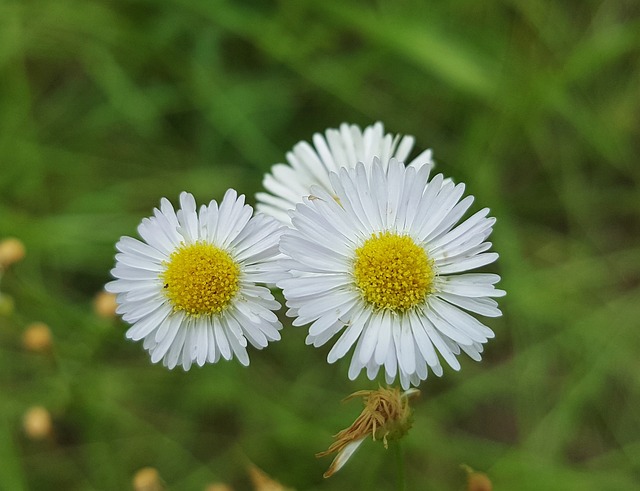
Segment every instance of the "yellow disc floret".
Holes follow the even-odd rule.
[[[239,290],[240,268],[227,252],[207,242],[197,242],[186,245],[182,245],[173,252],[166,263],[166,269],[161,275],[165,294],[172,304],[174,311],[183,311],[188,315],[196,317],[220,313],[227,308]]]
[[[386,231],[373,234],[364,244],[355,251],[354,276],[356,285],[365,301],[377,309],[387,309],[398,312],[402,312],[412,308],[421,303],[432,290],[435,274],[433,266],[433,261],[429,259],[423,248],[416,244],[411,237]]]

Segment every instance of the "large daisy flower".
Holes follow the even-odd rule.
[[[206,362],[216,362],[221,358],[228,360],[235,356],[243,365],[248,365],[247,342],[259,349],[280,338],[281,325],[273,311],[281,308],[269,289],[256,283],[275,283],[280,277],[277,263],[278,243],[283,227],[274,218],[261,215],[252,217],[253,209],[233,190],[228,190],[219,206],[214,200],[197,210],[193,195],[183,192],[180,196],[181,209],[176,212],[169,201],[164,198],[152,217],[143,219],[137,230],[144,241],[124,236],[117,243],[116,267],[110,272],[116,279],[106,285],[107,291],[117,294],[118,312],[126,322],[133,324],[125,336],[135,341],[142,340],[154,363],[162,361],[170,370],[179,364],[187,371],[194,362],[201,366]]]
[[[414,137],[386,134],[382,123],[378,122],[361,130],[360,126],[343,123],[339,129],[327,129],[324,136],[318,133],[313,135],[313,146],[306,141],[298,142],[286,156],[288,164],[278,163],[273,166],[270,173],[265,175],[263,185],[268,192],[256,194],[258,210],[277,218],[286,224],[290,223],[288,211],[293,209],[304,197],[309,195],[311,186],[317,185],[330,192],[331,186],[329,176],[330,172],[338,172],[341,167],[352,168],[360,161],[370,165],[377,156],[385,170],[391,157],[405,163],[414,143]],[[431,150],[425,150],[408,164],[413,167],[433,166]]]
[[[310,325],[306,342],[317,347],[340,335],[328,354],[328,362],[332,363],[344,356],[355,346],[348,373],[350,379],[355,379],[364,367],[372,381],[383,365],[387,383],[392,383],[397,376],[405,389],[427,378],[428,366],[438,376],[442,375],[441,357],[455,370],[461,368],[457,356],[462,350],[475,360],[480,360],[483,344],[495,334],[468,312],[493,317],[502,315],[494,298],[506,294],[493,286],[501,278],[495,274],[465,272],[494,262],[498,257],[487,240],[496,219],[487,217],[489,210],[485,208],[458,224],[472,203],[472,195],[462,199],[465,185],[445,182],[441,174],[428,181],[429,167],[413,168],[392,159],[386,171],[376,158],[369,167],[362,164],[331,174],[332,191],[317,187],[291,214],[292,227],[281,238],[280,249],[286,257],[282,266],[291,271],[291,277],[280,281],[294,325]]]

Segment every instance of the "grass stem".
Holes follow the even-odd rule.
[[[404,453],[401,441],[397,441],[393,444],[395,455],[396,464],[397,484],[397,491],[406,491],[406,479],[405,474]]]

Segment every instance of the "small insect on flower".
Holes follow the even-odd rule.
[[[388,449],[388,441],[399,440],[408,432],[412,424],[412,411],[409,405],[409,400],[419,394],[419,390],[414,388],[402,392],[397,388],[380,388],[376,390],[364,390],[356,392],[347,397],[345,401],[362,396],[365,408],[352,425],[335,435],[335,440],[327,450],[316,454],[316,457],[323,457],[337,452],[337,455],[324,475],[325,479],[330,477],[344,465],[367,437],[371,434],[373,441],[382,440],[384,447]]]
[[[273,311],[281,308],[268,288],[257,284],[273,284],[282,276],[276,258],[279,254],[278,243],[283,227],[275,219],[262,215],[252,216],[253,210],[234,190],[228,190],[219,206],[215,200],[197,210],[194,196],[183,192],[180,196],[181,209],[176,212],[169,201],[163,198],[159,209],[155,209],[152,217],[143,219],[137,230],[145,242],[129,237],[122,237],[115,247],[119,250],[112,274],[116,279],[106,285],[106,290],[116,294],[117,312],[132,326],[125,335],[135,341],[142,340],[154,363],[162,361],[170,370],[179,364],[187,371],[195,361],[200,367],[206,362],[215,363],[221,358],[229,360],[235,356],[244,365],[248,365],[247,342],[259,349],[266,347],[269,341],[279,340],[281,325]]]
[[[295,326],[310,325],[306,343],[318,347],[339,336],[326,358],[330,364],[343,357],[355,346],[348,374],[353,381],[363,369],[372,380],[384,366],[386,382],[391,385],[398,376],[404,389],[427,378],[429,368],[439,377],[443,372],[438,353],[455,371],[461,368],[456,356],[463,350],[474,360],[480,360],[484,342],[494,336],[493,331],[467,312],[493,317],[502,315],[494,298],[506,294],[493,286],[501,279],[497,274],[467,272],[495,261],[499,255],[488,251],[492,244],[487,241],[496,219],[488,217],[489,209],[485,208],[458,224],[473,202],[473,196],[462,197],[466,186],[445,181],[441,174],[429,181],[429,165],[414,169],[392,159],[385,168],[377,158],[368,165],[361,164],[330,175],[332,189],[330,193],[318,186],[311,190],[319,199],[300,202],[291,214],[292,227],[283,234],[280,244],[283,268],[290,271],[290,277],[279,281]]]
[[[313,146],[305,141],[298,142],[286,156],[288,164],[280,163],[274,165],[269,173],[264,176],[263,185],[267,192],[257,193],[256,198],[258,202],[257,209],[278,219],[287,225],[291,223],[288,212],[310,194],[310,188],[315,185],[322,187],[326,192],[331,192],[330,173],[337,172],[342,168],[354,168],[359,161],[370,165],[376,156],[385,168],[392,157],[405,162],[414,144],[414,137],[408,135],[402,136],[385,133],[383,124],[378,122],[361,130],[360,126],[343,123],[338,129],[327,129],[324,135],[317,133],[313,135]],[[426,150],[412,160],[409,166],[419,168],[426,165],[430,169],[433,165],[431,150]]]

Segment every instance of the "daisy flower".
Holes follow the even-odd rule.
[[[341,167],[352,168],[359,162],[372,163],[377,156],[385,170],[390,159],[394,158],[405,163],[414,143],[414,137],[386,134],[382,123],[378,122],[361,130],[360,126],[343,123],[339,129],[327,129],[324,136],[318,133],[313,135],[313,146],[306,141],[298,142],[286,156],[288,164],[278,163],[273,166],[270,173],[266,174],[263,181],[264,188],[269,192],[256,194],[257,209],[280,220],[287,225],[291,222],[287,211],[293,209],[304,197],[309,195],[311,186],[316,185],[331,193],[330,172],[338,172]],[[430,168],[433,164],[431,150],[425,150],[408,164],[417,168],[426,165]]]
[[[283,265],[292,275],[280,281],[294,326],[310,325],[306,342],[317,347],[340,335],[328,354],[328,362],[332,363],[344,356],[355,346],[348,373],[353,381],[364,368],[372,381],[382,365],[389,385],[398,377],[404,389],[427,378],[428,366],[438,376],[442,375],[441,357],[456,371],[461,367],[455,355],[463,351],[475,360],[480,360],[483,344],[495,334],[468,312],[493,317],[502,315],[494,298],[506,294],[493,286],[501,278],[494,274],[465,272],[494,262],[498,257],[487,240],[496,219],[487,217],[489,210],[484,208],[457,226],[474,199],[471,195],[461,200],[466,186],[445,181],[440,173],[428,182],[429,165],[416,169],[391,159],[387,171],[376,158],[374,164],[367,167],[363,164],[331,174],[332,192],[318,186],[291,214],[292,227],[283,234],[279,247],[284,254]]]
[[[164,198],[152,217],[143,219],[137,230],[144,241],[124,236],[117,242],[116,266],[111,272],[116,279],[105,286],[107,291],[117,294],[118,312],[131,326],[125,336],[135,341],[142,340],[154,363],[161,361],[171,370],[179,363],[187,371],[195,361],[200,367],[206,362],[216,362],[221,358],[229,360],[235,356],[243,365],[248,365],[247,342],[259,349],[280,338],[281,325],[273,311],[281,308],[268,289],[255,283],[275,283],[280,277],[276,259],[282,227],[275,219],[262,215],[252,217],[253,209],[233,190],[228,190],[219,206],[215,200],[197,210],[194,196],[184,192],[179,196],[181,209],[176,212],[169,201]]]

